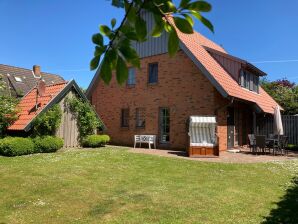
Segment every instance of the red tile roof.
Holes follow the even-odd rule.
[[[227,95],[240,99],[252,102],[258,105],[261,110],[266,113],[274,113],[274,108],[277,104],[275,100],[271,97],[260,87],[259,94],[248,90],[241,87],[231,76],[207,51],[204,47],[211,48],[221,52],[226,53],[226,51],[220,46],[196,32],[192,34],[184,34],[177,30],[179,38],[182,43],[187,49],[192,56],[194,58],[204,67],[213,78],[220,87],[225,91]]]
[[[24,130],[29,123],[42,111],[49,102],[53,99],[63,90],[67,83],[65,82],[60,83],[46,86],[45,93],[43,97],[39,96],[37,100],[37,103],[39,106],[37,110],[35,110],[36,100],[37,89],[35,88],[28,92],[28,94],[23,97],[20,101],[18,105],[19,110],[20,110],[19,114],[19,118],[7,129],[10,131],[17,131]]]

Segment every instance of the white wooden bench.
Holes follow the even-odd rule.
[[[139,143],[141,148],[141,143],[147,143],[149,145],[149,149],[151,149],[151,144],[153,144],[155,149],[156,149],[156,135],[134,135],[134,148],[135,148],[137,143]]]

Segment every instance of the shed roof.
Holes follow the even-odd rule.
[[[25,130],[26,128],[39,113],[44,110],[45,107],[64,89],[67,84],[68,83],[64,82],[60,83],[46,86],[44,96],[38,96],[36,99],[37,93],[37,89],[33,88],[29,93],[22,98],[18,105],[18,107],[20,111],[18,115],[18,120],[17,120],[7,129],[10,131],[16,131]],[[36,100],[37,98],[37,102],[38,108],[36,109]]]

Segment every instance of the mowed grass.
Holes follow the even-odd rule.
[[[251,164],[226,164],[201,162],[130,153],[126,149],[107,147],[106,148],[90,150],[83,149],[63,151],[53,154],[41,154],[11,158],[0,157],[0,223],[261,223],[277,205],[291,185],[292,178],[296,175],[298,163],[294,161],[290,162]]]

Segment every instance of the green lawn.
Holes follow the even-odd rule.
[[[298,185],[292,181],[298,170],[298,161],[261,164],[225,164],[201,162],[131,153],[124,149],[107,147],[103,149],[64,151],[52,154],[40,154],[11,158],[0,157],[0,223],[184,223],[275,223],[275,219],[280,219],[281,223],[295,223],[298,219],[292,208],[298,209]]]

